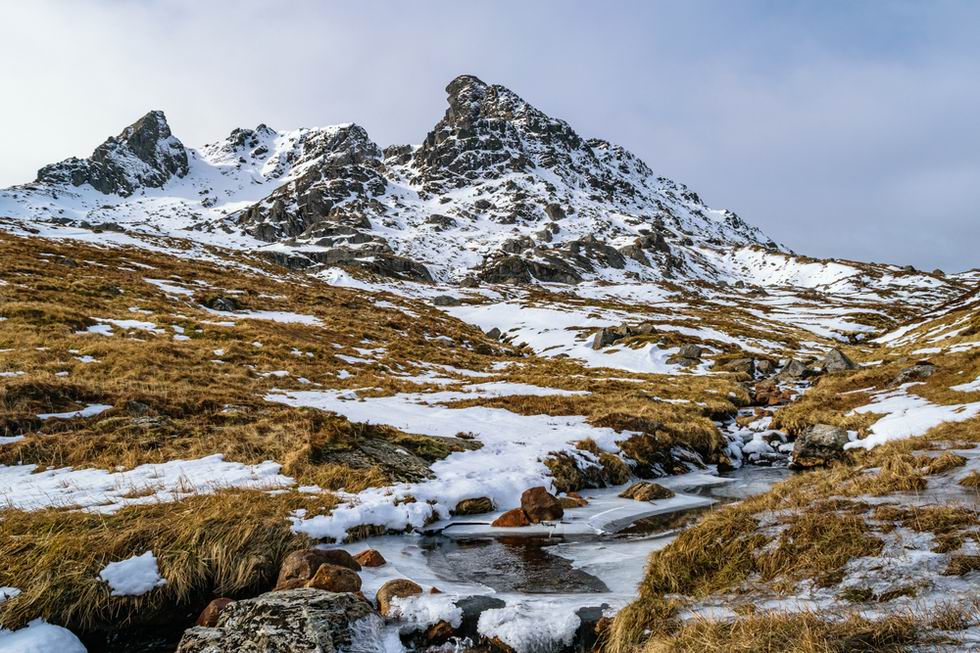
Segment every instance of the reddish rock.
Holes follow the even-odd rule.
[[[440,621],[426,629],[425,638],[428,644],[433,645],[439,645],[444,643],[454,636],[455,632],[451,625],[444,621]]]
[[[223,610],[230,604],[234,602],[231,598],[216,598],[209,603],[201,613],[197,619],[194,625],[206,627],[214,627],[217,623],[218,617]]]
[[[393,613],[392,599],[401,598],[422,594],[422,588],[416,583],[407,579],[394,579],[383,584],[379,589],[376,596],[380,613],[385,616],[398,616]]]
[[[563,509],[572,509],[584,507],[588,505],[588,502],[584,499],[580,497],[575,497],[568,495],[559,497],[559,501]]]
[[[353,556],[353,558],[360,566],[370,568],[382,566],[386,564],[386,559],[376,550],[372,549],[368,549]]]
[[[634,484],[619,494],[619,497],[633,499],[639,501],[652,501],[671,498],[676,495],[673,491],[656,483],[646,482],[641,481]]]
[[[429,593],[434,595],[437,594],[442,594],[443,592],[439,589],[437,587],[433,586],[432,588],[431,586]]]
[[[556,521],[561,519],[564,511],[560,501],[543,487],[539,486],[525,490],[521,498],[521,507],[531,523],[539,523],[543,521]]]
[[[325,563],[320,566],[312,579],[306,583],[306,587],[340,593],[358,592],[361,587],[361,580],[358,574],[350,569],[329,563]]]
[[[530,521],[524,511],[520,508],[516,508],[504,513],[491,523],[492,527],[512,528],[517,527],[525,527],[530,525]]]
[[[356,572],[361,570],[361,566],[351,557],[349,553],[340,549],[321,550],[317,549],[305,549],[292,552],[283,560],[275,590],[290,589],[301,586],[307,581],[313,578],[319,568],[323,564],[330,564],[346,568]],[[304,582],[298,585],[288,582],[295,580],[300,580]]]

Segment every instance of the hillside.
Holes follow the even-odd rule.
[[[579,134],[502,87],[461,75],[447,86],[449,109],[419,145],[379,147],[355,124],[279,132],[261,124],[197,149],[186,147],[154,110],[83,158],[44,166],[34,182],[0,191],[0,560],[0,650],[214,652],[254,647],[261,609],[297,638],[294,611],[321,613],[338,650],[393,651],[717,651],[973,650],[978,633],[980,404],[980,304],[977,273],[922,272],[906,266],[809,257],[787,250],[730,211],[711,209],[690,188],[666,179],[621,147]]]

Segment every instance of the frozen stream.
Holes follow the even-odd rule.
[[[588,646],[593,623],[602,615],[609,616],[633,599],[649,553],[665,546],[707,507],[761,493],[790,473],[785,467],[760,467],[749,465],[726,475],[698,472],[656,480],[677,492],[671,499],[645,503],[617,497],[621,487],[581,492],[590,504],[586,507],[567,511],[561,524],[510,529],[490,528],[489,524],[499,513],[458,518],[434,523],[422,534],[381,536],[345,546],[352,554],[373,547],[387,559],[387,565],[362,570],[363,592],[371,599],[385,581],[407,577],[422,586],[426,593],[406,604],[402,635],[440,620],[463,620],[463,632],[496,636],[520,653],[554,651]],[[385,650],[393,650],[390,635]],[[434,586],[440,593],[428,593]]]

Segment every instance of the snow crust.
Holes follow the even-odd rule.
[[[157,587],[164,585],[167,581],[160,575],[156,558],[152,551],[148,551],[142,554],[120,561],[109,563],[100,571],[99,578],[108,584],[112,591],[112,596],[140,596]]]

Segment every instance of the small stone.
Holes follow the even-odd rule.
[[[455,631],[450,624],[444,621],[440,621],[426,629],[425,638],[427,643],[431,645],[438,645],[443,644],[455,635]]]
[[[353,556],[354,560],[363,567],[373,568],[382,566],[386,564],[386,560],[381,553],[374,549],[368,549]]]
[[[619,497],[633,499],[639,501],[652,501],[672,498],[676,494],[671,490],[663,486],[656,483],[642,481],[635,483],[619,494]]]
[[[537,486],[524,491],[521,498],[521,507],[531,523],[539,523],[543,521],[556,521],[561,519],[564,511],[559,500],[542,486]]]
[[[507,528],[524,527],[529,526],[531,523],[524,511],[520,508],[516,508],[502,514],[490,524],[493,527]]]
[[[452,514],[457,516],[464,515],[472,515],[488,513],[494,511],[494,505],[491,499],[487,497],[465,499],[457,503],[455,507],[452,511]]]
[[[221,612],[229,605],[234,602],[231,598],[216,598],[209,603],[199,615],[195,623],[196,626],[213,627],[217,624],[218,618]]]
[[[422,594],[422,588],[416,583],[407,579],[395,579],[386,582],[379,589],[376,596],[378,604],[379,611],[382,615],[391,617],[396,616],[393,612],[392,600],[396,598],[401,598],[418,595]]]
[[[347,568],[332,564],[324,563],[318,568],[313,578],[307,582],[306,587],[339,593],[358,592],[361,587],[361,580],[357,573]]]
[[[559,497],[559,501],[563,509],[572,509],[584,507],[588,505],[588,502],[584,499],[580,497],[573,497],[569,495]]]

